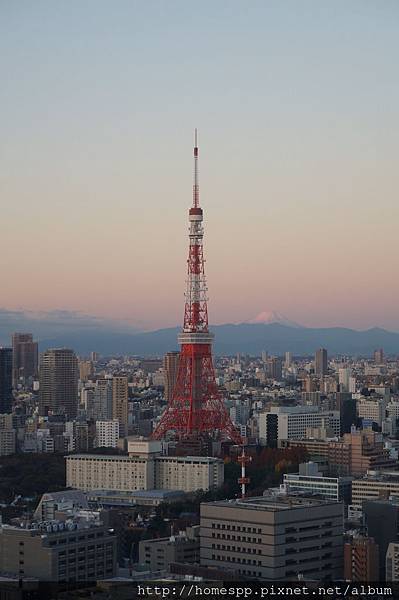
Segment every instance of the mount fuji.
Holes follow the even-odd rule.
[[[276,323],[289,327],[298,328],[302,328],[303,326],[289,319],[281,313],[275,310],[267,310],[260,312],[255,318],[242,322],[248,324],[262,324],[267,325],[271,324]]]

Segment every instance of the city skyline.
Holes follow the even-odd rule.
[[[302,5],[255,2],[246,8],[235,2],[195,12],[183,3],[133,5],[122,1],[114,8],[103,2],[71,3],[67,7],[44,1],[38,6],[7,3],[1,10],[0,62],[9,83],[2,92],[3,102],[1,193],[5,199],[2,218],[5,227],[0,243],[0,267],[4,282],[1,307],[12,310],[50,311],[58,309],[125,321],[144,330],[180,324],[183,310],[186,215],[191,199],[191,151],[193,127],[198,126],[201,151],[201,184],[206,232],[207,277],[210,290],[210,322],[216,324],[251,320],[264,311],[276,310],[304,326],[345,326],[361,329],[376,326],[398,331],[395,228],[399,211],[393,194],[399,182],[393,158],[399,149],[396,137],[398,85],[392,78],[399,43],[395,23],[399,7],[387,2],[382,10],[372,2],[339,3],[329,7],[311,1]]]

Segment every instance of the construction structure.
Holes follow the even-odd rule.
[[[237,444],[242,443],[240,435],[231,421],[216,383],[212,358],[212,347],[213,335],[208,329],[207,289],[204,268],[203,243],[203,212],[199,202],[198,158],[197,133],[195,130],[193,204],[189,211],[189,246],[187,284],[183,329],[178,338],[181,348],[177,377],[172,397],[153,434],[154,439],[162,439],[169,433],[181,441],[192,441],[204,439],[229,439]]]

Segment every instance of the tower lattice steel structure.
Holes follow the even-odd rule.
[[[181,348],[177,378],[172,398],[153,434],[154,439],[163,438],[167,432],[174,432],[179,439],[199,438],[205,434],[230,439],[236,443],[242,443],[241,436],[231,421],[216,383],[212,358],[212,347],[213,335],[208,328],[207,289],[204,268],[203,243],[203,212],[199,200],[198,157],[197,131],[195,130],[194,164],[193,204],[189,211],[189,241],[188,270],[183,329],[178,337]]]

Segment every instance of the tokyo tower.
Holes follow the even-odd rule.
[[[189,210],[189,245],[187,283],[183,328],[178,337],[181,348],[178,371],[174,390],[172,397],[153,434],[153,438],[160,439],[168,432],[174,433],[180,440],[189,439],[199,439],[204,436],[229,439],[238,444],[242,444],[241,436],[231,421],[216,383],[212,357],[212,347],[213,335],[208,328],[207,289],[204,268],[203,243],[203,212],[199,200],[198,157],[197,131],[195,130],[193,205]]]

